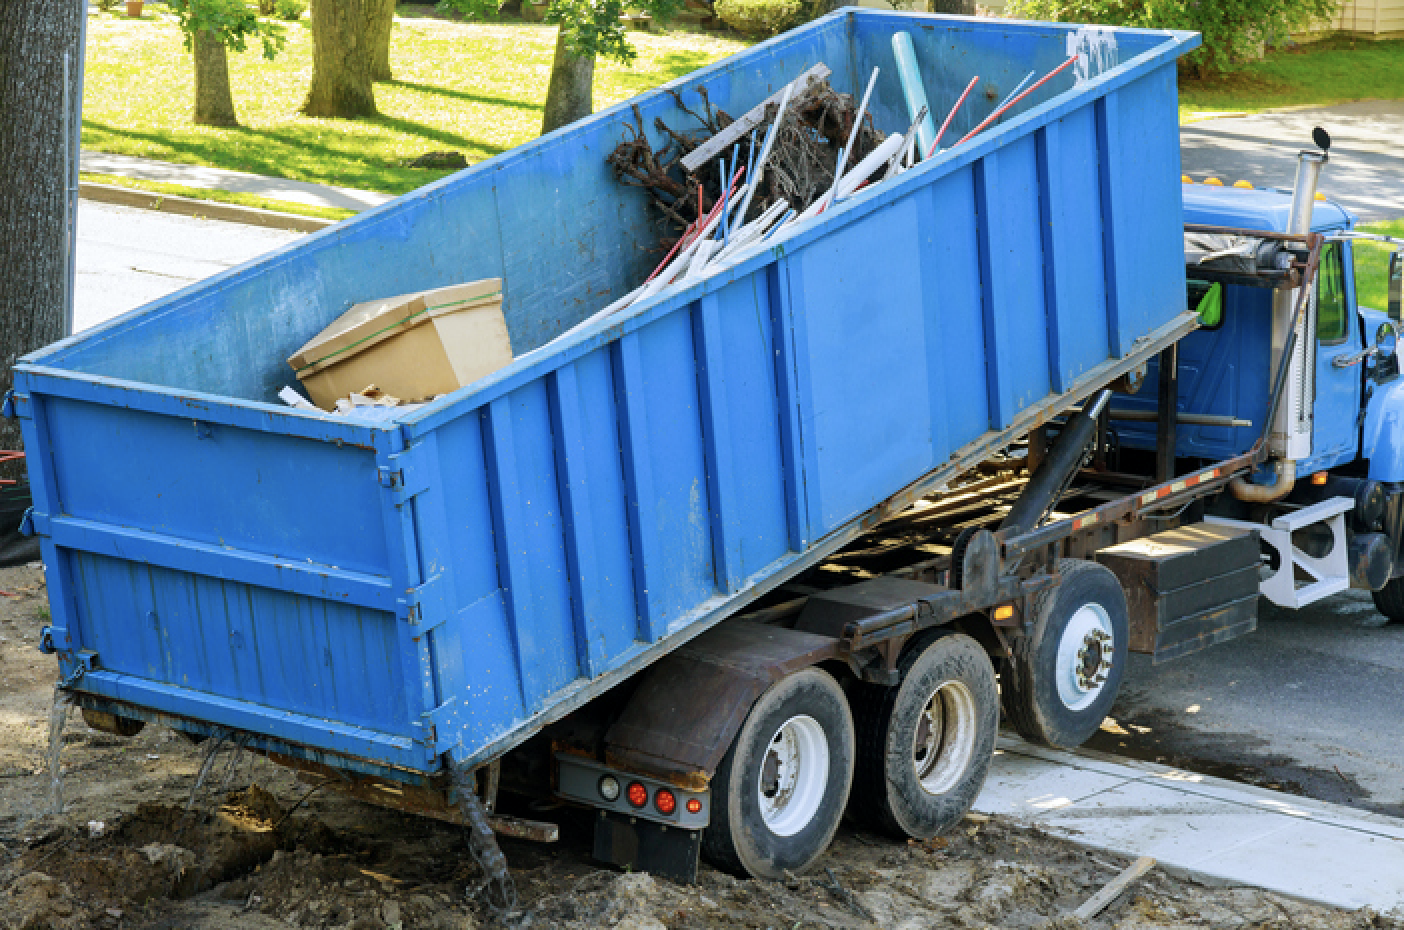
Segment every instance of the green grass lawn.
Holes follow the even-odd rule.
[[[89,20],[82,144],[91,149],[397,194],[414,189],[448,173],[403,167],[400,161],[431,151],[458,150],[473,164],[538,136],[555,38],[555,27],[524,23],[462,24],[430,18],[398,19],[391,54],[396,80],[375,85],[380,117],[362,121],[308,119],[297,114],[311,76],[311,32],[306,20],[288,27],[289,44],[273,63],[253,51],[230,57],[231,83],[242,128],[216,129],[192,125],[193,65],[172,17],[151,13],[139,21],[116,15],[96,15]],[[638,58],[632,67],[600,61],[595,76],[595,107],[601,109],[745,48],[744,43],[705,35],[633,33]]]
[[[1196,114],[1227,111],[1252,112],[1279,107],[1332,104],[1369,99],[1396,99],[1404,97],[1404,41],[1373,41],[1333,38],[1287,50],[1271,51],[1263,60],[1246,64],[1232,73],[1209,80],[1180,80],[1180,109],[1182,121]]]
[[[1383,311],[1387,306],[1387,276],[1389,256],[1395,247],[1385,243],[1358,241],[1352,244],[1356,284],[1357,300],[1360,305]],[[1359,230],[1404,239],[1404,219],[1361,225]]]

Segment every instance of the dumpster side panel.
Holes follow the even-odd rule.
[[[445,423],[417,445],[434,453],[435,480],[416,496],[417,529],[427,576],[442,559],[451,566],[453,595],[440,618],[430,618],[439,695],[435,722],[441,747],[475,746],[507,730],[579,679],[593,679],[636,657],[641,650],[687,625],[700,608],[747,586],[790,552],[792,499],[778,385],[785,375],[775,348],[774,274],[763,268],[549,374],[496,400],[482,413]],[[488,559],[446,561],[448,553],[486,550],[495,554]]]
[[[1040,205],[1047,221],[1042,227],[1046,295],[1057,308],[1048,333],[1054,390],[1064,390],[1084,373],[1103,361],[1111,348],[1107,296],[1107,271],[1104,248],[1099,158],[1094,107],[1082,107],[1049,124],[1037,137]]]
[[[1108,265],[1108,293],[1114,307],[1113,349],[1123,356],[1137,337],[1163,319],[1166,303],[1177,298],[1176,307],[1184,306],[1186,290],[1183,268],[1158,258],[1182,251],[1183,210],[1180,192],[1176,81],[1175,65],[1172,61],[1099,99],[1095,102],[1101,168],[1101,195],[1104,224],[1104,244]],[[1157,222],[1144,222],[1149,215]]]
[[[286,414],[265,415],[199,396],[159,394],[137,388],[22,372],[17,377],[17,406],[30,456],[35,528],[40,532],[51,590],[51,643],[60,655],[61,670],[89,694],[120,700],[204,724],[249,730],[386,764],[421,766],[405,653],[398,549],[387,535],[386,502],[377,464],[395,434]]]
[[[62,515],[128,533],[136,529],[157,536],[381,575],[389,571],[374,451],[210,422],[193,409],[186,419],[56,396],[47,402],[50,446]]]
[[[985,349],[985,328],[980,277],[969,270],[979,266],[979,243],[973,167],[967,166],[933,182],[925,192],[930,205],[920,211],[926,355],[932,367],[930,377],[934,422],[945,427],[937,455],[948,456],[959,444],[953,437],[975,435],[988,427],[990,416]]]
[[[925,340],[918,211],[914,198],[906,198],[791,253],[788,264],[801,388],[800,414],[805,446],[807,492],[815,535],[822,535],[934,465],[927,357],[911,350]]]
[[[1001,429],[1009,425],[1018,413],[1051,390],[1047,333],[1057,324],[1045,299],[1039,189],[1036,168],[1034,135],[1027,135],[991,153],[976,163],[975,179],[980,238],[980,271],[985,315],[988,395],[991,409],[990,428]]]
[[[97,653],[102,670],[277,709],[292,710],[392,733],[404,732],[407,715],[404,684],[400,675],[395,615],[93,554],[74,552],[69,555],[79,614],[79,637],[84,647]]]

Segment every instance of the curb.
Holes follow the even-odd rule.
[[[101,183],[80,181],[79,196],[83,199],[200,218],[219,220],[269,228],[303,232],[316,232],[333,225],[339,221],[290,214],[257,208],[157,193]]]

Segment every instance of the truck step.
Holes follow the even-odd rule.
[[[1206,517],[1206,522],[1221,526],[1256,529],[1263,541],[1278,554],[1276,569],[1261,582],[1261,593],[1276,605],[1293,609],[1300,608],[1350,587],[1350,570],[1345,521],[1345,514],[1354,507],[1353,499],[1344,497],[1334,497],[1275,518],[1270,527],[1247,522],[1215,517]],[[1325,555],[1312,556],[1293,543],[1293,533],[1318,524],[1330,530],[1332,541]]]

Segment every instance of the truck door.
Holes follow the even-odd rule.
[[[1358,420],[1362,382],[1360,326],[1354,324],[1356,312],[1352,289],[1348,287],[1345,247],[1341,242],[1329,242],[1323,248],[1316,286],[1315,330],[1317,342],[1313,412],[1312,453],[1305,470],[1314,471],[1356,459],[1359,433]]]

